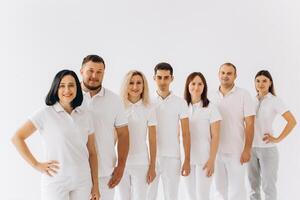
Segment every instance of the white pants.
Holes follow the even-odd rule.
[[[212,177],[207,177],[206,174],[206,170],[203,170],[203,165],[191,165],[191,170],[190,175],[186,177],[182,177],[183,180],[186,187],[187,195],[188,196],[190,200],[209,200],[210,194],[210,189],[212,181]]]
[[[53,177],[52,181],[51,178],[47,178],[43,180],[42,179],[41,199],[44,200],[89,200],[90,198],[91,191],[92,185],[91,178],[87,178],[79,181],[78,180],[74,181],[71,177]]]
[[[114,200],[115,192],[115,188],[112,188],[112,189],[108,187],[108,184],[111,178],[111,176],[107,176],[105,177],[101,177],[97,180],[99,180],[99,189],[101,197],[100,199],[103,200]]]
[[[164,200],[177,200],[178,196],[178,194],[181,166],[181,162],[179,158],[163,157],[158,157],[157,162],[157,176],[151,184],[148,193],[148,200],[156,200],[158,188],[160,177],[162,180],[164,195]]]
[[[240,164],[240,155],[234,154],[219,154],[217,157],[216,163],[215,174],[215,183],[217,194],[217,199],[228,200],[247,200],[246,196],[245,175],[245,166]]]
[[[277,175],[279,160],[278,152],[277,147],[260,148],[254,147],[252,150],[252,157],[247,167],[248,174],[248,178],[250,185],[251,190],[250,193],[250,200],[261,200],[261,185],[265,195],[265,200],[277,200],[277,191],[276,187]]]
[[[119,199],[122,200],[146,200],[147,195],[148,185],[146,178],[147,178],[148,166],[149,165],[136,165],[132,166],[126,166],[123,177],[122,178],[120,183],[117,188],[119,192]]]

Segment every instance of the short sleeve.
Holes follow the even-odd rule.
[[[126,114],[125,109],[120,99],[116,99],[118,100],[116,101],[114,107],[116,108],[114,108],[116,112],[115,123],[114,122],[115,127],[120,127],[128,124],[128,120]]]
[[[276,97],[274,98],[276,98],[275,101],[274,108],[277,113],[281,115],[282,115],[286,112],[289,111],[289,110],[282,100],[280,98]]]
[[[181,119],[188,118],[188,106],[185,100],[181,99],[179,107],[180,109],[179,118]]]
[[[250,94],[246,91],[244,91],[243,99],[243,103],[244,117],[253,116],[255,115],[255,107],[254,102]]]
[[[45,108],[38,110],[27,118],[32,122],[36,129],[40,131],[41,130],[43,129],[45,121]]]
[[[150,126],[156,126],[157,124],[156,114],[155,107],[154,105],[150,105],[148,109],[148,118],[147,125]]]
[[[209,106],[210,108],[210,119],[209,117],[210,123],[214,123],[214,122],[222,120],[221,114],[220,113],[216,106],[210,104]]]

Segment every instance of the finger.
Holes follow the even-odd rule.
[[[205,170],[207,168],[207,164],[206,163],[202,169]]]
[[[57,174],[57,171],[51,168],[50,168],[46,171]]]
[[[51,175],[47,169],[45,172],[48,176],[52,177],[52,173]]]

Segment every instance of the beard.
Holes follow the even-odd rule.
[[[84,86],[89,90],[94,91],[100,89],[102,86],[101,82],[98,86],[91,86],[86,83],[83,81]]]

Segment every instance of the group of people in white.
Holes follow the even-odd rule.
[[[254,81],[257,94],[254,100],[246,90],[236,86],[237,68],[231,63],[224,63],[219,68],[220,87],[209,99],[206,79],[201,72],[193,72],[187,76],[184,91],[184,98],[178,97],[170,91],[170,85],[174,78],[172,66],[165,62],[155,65],[153,78],[157,86],[155,98],[150,100],[147,80],[142,72],[134,70],[128,72],[125,76],[120,97],[101,85],[106,67],[104,60],[99,55],[88,55],[83,60],[80,72],[82,79],[81,83],[74,71],[62,70],[56,74],[46,98],[46,106],[36,112],[17,130],[11,140],[23,158],[33,167],[42,173],[41,194],[43,200],[114,200],[116,187],[120,200],[156,200],[159,182],[162,181],[165,200],[178,200],[179,181],[183,179],[187,194],[190,200],[209,200],[212,180],[214,178],[217,199],[227,200],[261,200],[261,187],[266,200],[277,200],[276,187],[278,164],[278,153],[276,145],[286,137],[297,124],[293,115],[280,99],[275,95],[273,79],[269,71],[261,70],[256,74]],[[37,161],[24,141],[37,131],[40,133],[45,151],[45,162]],[[281,133],[273,133],[272,124],[276,115],[281,115],[287,122]],[[247,196],[245,182],[246,170],[251,192]],[[181,157],[181,144],[183,152]]]

